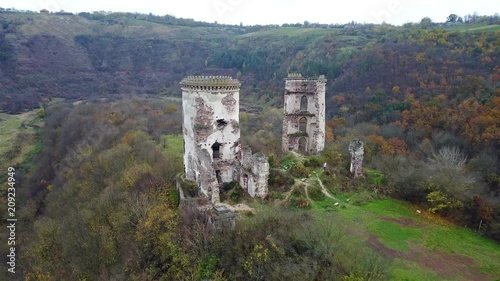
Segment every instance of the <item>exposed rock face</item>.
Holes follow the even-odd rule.
[[[355,178],[359,177],[363,175],[363,171],[362,169],[363,165],[364,151],[364,146],[363,142],[357,139],[353,139],[349,144],[349,151],[351,155],[351,162],[350,171],[353,177]]]
[[[316,79],[310,79],[304,78],[299,74],[290,74],[285,80],[284,115],[283,125],[282,148],[283,152],[294,151],[304,154],[316,154],[320,152],[324,149],[325,137],[325,87],[327,81],[323,75]]]
[[[224,76],[209,77],[205,76],[191,76],[181,80],[183,108],[184,165],[185,179],[196,182],[202,194],[210,198],[213,204],[220,202],[219,190],[223,184],[236,181],[241,183],[251,196],[263,197],[267,196],[267,180],[269,173],[269,167],[266,157],[262,155],[253,155],[249,149],[242,153],[240,147],[239,108],[239,95],[240,83],[230,77]]]

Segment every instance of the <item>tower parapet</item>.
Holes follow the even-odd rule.
[[[288,73],[288,77],[284,79],[303,79],[301,74],[299,73]]]
[[[189,90],[208,91],[212,92],[223,91],[232,91],[239,90],[241,83],[237,80],[229,76],[189,76],[185,78],[180,82],[182,90]]]

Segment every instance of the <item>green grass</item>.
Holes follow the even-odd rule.
[[[320,36],[328,34],[335,33],[335,34],[339,33],[339,29],[328,29],[314,28],[292,27],[282,27],[278,28],[270,29],[267,30],[248,33],[241,35],[242,38],[249,37],[265,37],[270,36],[268,37],[283,36],[297,37],[308,36]]]
[[[364,206],[363,205],[363,209],[372,213],[383,216],[394,218],[405,217],[409,218],[413,218],[416,216],[416,212],[415,212],[410,204],[393,199],[385,199],[383,200],[379,200],[368,204]]]
[[[42,151],[42,141],[39,128],[43,127],[43,119],[39,113],[39,109],[16,115],[12,115],[0,113],[0,182],[5,182],[7,167],[16,167],[28,171],[34,164],[36,156]],[[17,138],[21,133],[24,137]]]
[[[10,150],[13,145],[20,128],[22,122],[20,116],[21,115],[10,115],[1,113],[0,116],[0,156],[4,155],[8,150]]]
[[[415,262],[400,259],[396,259],[391,263],[392,275],[392,280],[405,281],[416,281],[420,280],[433,281],[439,281],[443,278],[439,276],[435,272],[426,270],[421,267]]]
[[[484,32],[482,31],[490,32],[494,32],[500,30],[500,25],[490,25],[483,23],[478,23],[480,24],[466,25],[460,25],[448,26],[444,28],[445,30],[450,31],[460,31],[465,32],[469,31],[474,32]]]
[[[376,235],[381,243],[388,249],[397,251],[403,254],[407,253],[411,255],[412,251],[415,247],[430,254],[437,253],[444,255],[457,255],[473,259],[475,264],[465,264],[471,271],[492,276],[500,276],[500,245],[489,239],[483,237],[468,229],[456,226],[432,214],[423,213],[417,215],[415,207],[407,203],[392,199],[374,200],[376,201],[360,206],[351,205],[346,201],[347,197],[338,196],[344,202],[334,207],[335,201],[328,198],[321,201],[312,201],[311,208],[315,215],[320,217],[324,214],[330,212],[336,212],[353,224],[352,228],[359,227],[365,232],[366,240],[370,234]],[[402,257],[398,257],[393,260],[390,265],[393,280],[454,280],[455,277],[448,277],[440,275],[415,261]],[[401,219],[411,220],[412,224],[405,225],[393,220],[403,220]]]
[[[396,223],[378,220],[374,219],[365,222],[367,229],[372,233],[378,236],[381,242],[388,248],[402,252],[409,249],[409,242],[417,241],[421,238],[422,234],[422,229],[402,227]]]
[[[161,144],[163,148],[162,148],[164,153],[169,159],[177,161],[183,161],[183,139],[182,135],[164,135],[163,137],[162,135],[162,140]]]
[[[427,230],[422,236],[421,242],[426,248],[434,250],[440,250],[446,253],[463,255],[472,258],[477,264],[476,269],[482,273],[500,276],[500,245],[487,238],[481,236],[468,229],[466,229],[452,225],[447,227],[432,225],[427,225]]]

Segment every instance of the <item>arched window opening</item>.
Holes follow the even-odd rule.
[[[303,154],[306,154],[307,150],[306,152],[307,145],[307,141],[305,137],[301,137],[299,140],[299,152]]]
[[[307,95],[306,97],[305,95],[301,97],[300,106],[300,111],[307,111],[308,106],[308,102]]]
[[[217,142],[216,142],[212,145],[213,155],[213,159],[219,159],[220,157],[220,148],[221,144]]]
[[[307,131],[307,119],[304,117],[302,117],[299,121],[299,132],[302,133],[306,133]]]

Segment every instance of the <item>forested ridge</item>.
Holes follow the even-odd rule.
[[[433,23],[428,20],[402,26],[360,24],[324,25],[307,23],[278,26],[234,26],[200,22],[172,17],[122,13],[41,14],[0,10],[0,135],[1,183],[6,182],[5,167],[14,166],[17,172],[19,274],[14,276],[19,280],[428,280],[490,280],[500,275],[500,158],[500,33],[497,16],[472,17],[463,22]],[[241,79],[241,143],[267,155],[271,169],[267,200],[250,200],[238,185],[224,186],[220,197],[227,203],[246,203],[256,210],[241,214],[233,231],[217,232],[207,225],[194,206],[180,207],[174,179],[182,170],[181,108],[179,81],[187,75],[230,75]],[[326,75],[327,143],[322,155],[304,157],[281,153],[282,108],[285,76],[292,71],[307,76]],[[350,178],[348,142],[356,137],[365,143],[364,178]],[[1,253],[7,252],[6,243],[0,244]]]

